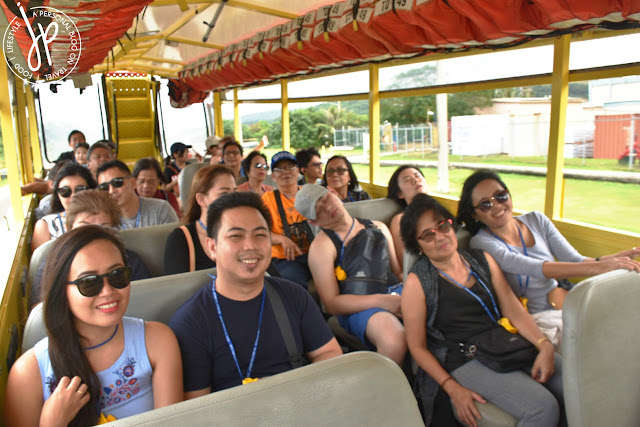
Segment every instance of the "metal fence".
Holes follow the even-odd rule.
[[[380,127],[380,151],[431,151],[433,146],[432,142],[435,137],[435,126],[431,125],[413,125],[393,126],[389,124],[385,124]],[[342,149],[347,148],[363,148],[367,149],[369,144],[369,128],[343,128],[341,129],[335,129],[333,145]]]

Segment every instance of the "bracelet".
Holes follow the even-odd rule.
[[[547,341],[551,343],[552,344],[550,340],[546,336],[537,340],[536,345],[537,348],[539,348],[542,342]]]
[[[600,257],[596,257],[595,260],[596,262],[600,261]]]
[[[448,381],[453,379],[454,378],[450,375],[440,384],[440,388],[443,389],[444,386]]]

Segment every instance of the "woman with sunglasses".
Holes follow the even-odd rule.
[[[370,195],[365,191],[360,188],[356,175],[350,162],[346,157],[339,155],[335,155],[329,159],[326,165],[324,176],[324,182],[327,189],[335,194],[345,203],[371,199]]]
[[[108,420],[119,419],[182,401],[182,373],[180,352],[175,336],[168,327],[160,323],[124,317],[129,302],[131,270],[126,265],[126,255],[123,244],[112,231],[104,227],[88,225],[70,231],[53,243],[53,252],[56,256],[50,258],[45,271],[44,321],[47,328],[47,336],[19,358],[13,366],[9,376],[5,404],[5,420],[10,425],[64,425],[81,426],[94,425],[103,419]]]
[[[562,334],[562,304],[568,291],[559,286],[559,280],[572,277],[591,276],[622,268],[630,270],[640,271],[640,263],[632,259],[640,256],[640,249],[633,248],[616,254],[592,258],[583,256],[574,249],[545,215],[535,211],[514,217],[512,199],[507,187],[497,174],[488,170],[479,170],[468,177],[464,184],[458,210],[458,219],[473,236],[470,243],[471,247],[481,249],[491,254],[501,267],[510,286],[555,345],[559,346]]]
[[[475,403],[488,401],[519,419],[518,426],[556,426],[561,418],[562,394],[561,359],[554,355],[554,348],[512,292],[495,260],[487,253],[477,250],[458,250],[453,215],[432,198],[418,193],[404,212],[401,222],[401,234],[407,251],[420,256],[405,280],[401,301],[403,318],[409,350],[420,367],[416,379],[416,394],[426,425],[455,425],[449,405],[450,400],[461,421],[470,426],[476,426],[480,416]],[[487,348],[478,337],[487,335],[502,337],[509,341],[517,341],[525,346],[526,357],[516,359],[511,353],[501,359],[501,365],[496,367],[497,351],[480,362],[480,351]],[[504,350],[504,346],[498,346],[496,350]]]
[[[172,231],[168,236],[165,248],[165,273],[168,275],[215,267],[215,261],[211,259],[206,249],[207,227],[207,211],[210,204],[222,195],[236,191],[235,178],[231,169],[223,165],[209,165],[200,169],[194,177],[181,226]]]
[[[416,194],[427,194],[427,184],[423,174],[418,165],[405,164],[397,168],[392,175],[389,181],[387,198],[395,201],[403,210],[410,204]],[[403,214],[401,211],[392,218],[389,228],[392,235],[395,248],[398,259],[401,266],[403,265],[404,245],[401,238],[400,231],[400,222]]]
[[[252,151],[244,160],[243,158],[241,165],[245,175],[249,179],[237,187],[237,191],[250,191],[260,195],[260,196],[266,192],[274,190],[274,187],[263,183],[267,175],[269,168],[267,158],[263,153],[256,151]]]
[[[32,239],[31,246],[32,253],[38,247],[47,241],[55,239],[63,234],[66,230],[65,224],[66,210],[71,199],[72,195],[84,190],[96,188],[97,184],[89,170],[81,165],[70,163],[62,168],[58,173],[54,182],[53,191],[53,196],[51,204],[51,214],[45,216],[36,222]]]

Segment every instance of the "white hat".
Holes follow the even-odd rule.
[[[214,146],[218,146],[219,143],[221,139],[217,136],[213,135],[215,136],[210,136],[206,139],[205,143],[206,147],[207,150]]]
[[[295,209],[307,219],[314,220],[317,218],[316,211],[316,205],[318,200],[329,192],[326,187],[316,184],[305,184],[297,193],[295,197]]]

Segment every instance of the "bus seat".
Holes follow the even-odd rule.
[[[398,213],[402,211],[401,207],[393,200],[385,198],[379,198],[381,199],[368,200],[346,203],[344,205],[349,214],[354,217],[373,220],[377,220],[382,222],[389,226],[392,218]]]
[[[640,274],[624,270],[617,270],[586,279],[578,284],[568,293],[563,308],[563,380],[566,412],[569,425],[582,426],[625,426],[640,425],[640,388],[638,384],[640,377],[640,363],[637,358],[640,353],[640,342],[637,338],[636,333],[640,318]]]
[[[141,318],[147,321],[157,321],[167,324],[177,309],[200,288],[211,282],[209,274],[216,275],[216,268],[209,269],[136,281],[131,283],[130,299],[126,316]],[[47,335],[43,314],[43,304],[39,303],[32,310],[27,320],[25,327],[22,344],[22,352],[26,351]]]
[[[188,198],[192,182],[194,177],[198,170],[204,167],[210,165],[207,163],[193,163],[185,166],[180,172],[178,176],[178,184],[180,193],[180,197],[182,204],[184,210],[186,207]]]
[[[403,372],[396,364],[384,356],[371,352],[355,352],[263,379],[256,382],[210,394],[205,396],[112,422],[113,427],[149,425],[159,426],[188,425],[227,425],[252,427],[258,424],[265,426],[313,425],[338,426],[364,425],[385,426],[389,425],[412,426],[424,426],[416,400]]]
[[[181,225],[175,221],[174,223],[162,224],[153,226],[121,230],[120,236],[124,242],[127,249],[136,252],[140,257],[154,278],[165,274],[164,263],[164,255],[167,237],[176,228]]]
[[[38,271],[41,267],[42,263],[46,261],[52,246],[53,240],[51,240],[46,242],[37,248],[33,253],[30,260],[28,276],[29,282],[32,286],[36,279]]]

